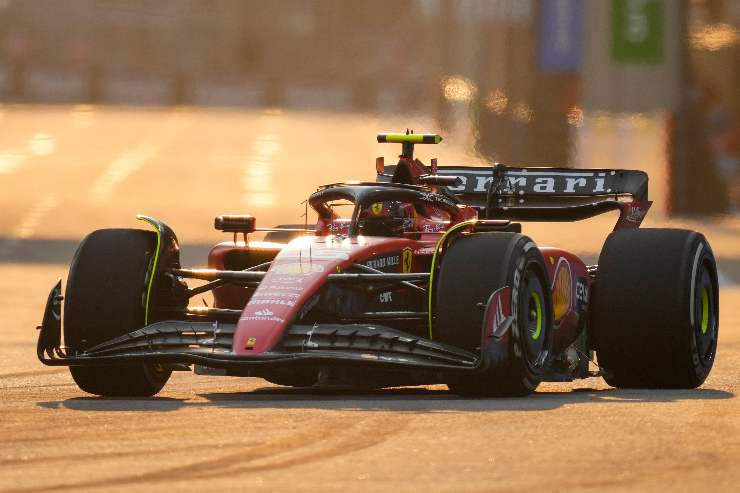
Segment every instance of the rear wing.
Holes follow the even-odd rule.
[[[442,193],[455,196],[464,204],[478,209],[478,216],[487,219],[499,219],[541,221],[571,221],[589,218],[608,211],[619,210],[621,215],[614,229],[639,227],[651,204],[648,198],[648,174],[638,170],[585,169],[546,167],[511,167],[496,163],[490,167],[454,166],[438,166],[435,158],[428,168],[413,156],[414,144],[439,144],[443,138],[435,134],[415,134],[407,129],[405,134],[378,134],[378,143],[401,143],[403,147],[397,166],[386,166],[382,157],[376,159],[377,181],[414,185],[432,186]]]
[[[458,178],[458,184],[445,187],[447,191],[455,195],[465,204],[479,209],[479,215],[489,219],[503,218],[517,220],[544,221],[568,221],[584,219],[616,209],[621,212],[616,228],[638,227],[651,204],[648,198],[648,176],[645,172],[636,170],[585,169],[539,167],[512,167],[496,165],[491,167],[453,166],[437,166],[434,175]],[[413,170],[419,162],[408,163],[402,160],[398,166],[385,166],[385,175],[392,175],[395,182],[399,176],[416,177],[419,171]]]
[[[525,199],[530,198],[569,199],[579,197],[610,197],[627,195],[636,201],[646,201],[648,196],[648,177],[645,172],[628,170],[582,169],[531,167],[524,168],[518,167],[479,167],[439,166],[436,173],[443,176],[457,176],[461,183],[457,186],[449,186],[448,190],[459,196],[465,202],[480,202],[482,197],[484,202],[494,178],[500,178],[499,195],[520,197]]]

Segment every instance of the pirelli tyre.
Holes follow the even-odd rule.
[[[614,231],[607,239],[601,252],[592,300],[592,326],[599,365],[606,370],[606,380],[611,386],[626,388],[695,388],[703,383],[711,370],[716,354],[718,336],[719,302],[716,262],[710,246],[702,234],[691,231],[672,229],[637,229]]]
[[[106,229],[93,232],[84,239],[78,248],[72,261],[66,286],[63,317],[65,345],[72,354],[79,352],[144,326],[145,316],[144,304],[148,273],[154,256],[157,243],[156,235],[152,232],[132,229]],[[170,377],[171,371],[159,365],[138,363],[129,365],[71,366],[70,371],[79,388],[88,393],[104,396],[151,396],[160,391]]]
[[[434,308],[435,318],[433,339],[473,351],[481,351],[482,370],[474,374],[449,377],[448,384],[450,390],[460,395],[473,397],[512,396],[523,396],[533,392],[543,378],[553,340],[553,315],[551,295],[543,257],[531,238],[517,233],[498,232],[463,235],[453,240],[443,255],[437,281],[434,287],[436,291]],[[492,293],[504,286],[510,286],[512,295],[512,322],[508,332],[499,341],[487,343],[482,350],[484,309]]]

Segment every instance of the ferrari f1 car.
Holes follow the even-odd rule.
[[[441,136],[409,133],[378,135],[378,141],[403,145],[398,164],[386,167],[381,157],[376,162],[378,181],[322,185],[307,201],[318,217],[315,227],[259,229],[251,215],[218,215],[214,227],[233,236],[233,240],[216,244],[208,255],[208,269],[181,268],[177,235],[161,221],[139,215],[154,230],[106,229],[95,231],[83,240],[72,261],[64,295],[60,280],[49,295],[38,341],[37,355],[45,365],[66,365],[82,391],[105,396],[147,396],[159,393],[173,371],[257,377],[285,386],[342,385],[365,388],[443,383],[462,396],[525,396],[543,381],[567,381],[600,375],[615,387],[694,388],[703,383],[714,363],[718,333],[718,286],[715,259],[706,238],[695,231],[637,228],[650,207],[647,176],[643,171],[492,166],[486,167],[428,166],[414,158],[414,145],[441,142]],[[579,257],[560,248],[539,246],[522,232],[521,221],[576,221],[609,211],[619,211],[617,224],[601,249],[598,265],[587,265]],[[214,306],[190,306],[189,299],[212,290]],[[250,241],[248,236],[258,230],[267,233],[263,241]]]

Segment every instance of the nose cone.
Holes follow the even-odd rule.
[[[236,328],[233,345],[233,353],[247,356],[268,351],[275,346],[284,332],[303,310],[308,310],[315,302],[312,298],[324,284],[328,275],[349,266],[352,250],[350,245],[314,237],[306,237],[295,240],[277,255],[265,277],[243,310]]]

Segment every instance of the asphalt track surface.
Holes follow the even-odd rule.
[[[180,234],[186,263],[203,265],[208,245],[223,238],[211,228],[214,214],[252,211],[261,225],[300,221],[301,200],[319,184],[349,178],[372,179],[375,155],[393,156],[396,150],[373,143],[375,131],[406,128],[407,121],[362,116],[261,111],[245,112],[73,107],[41,108],[0,107],[0,331],[0,492],[137,490],[252,491],[666,491],[736,491],[740,473],[740,389],[740,275],[740,221],[732,218],[676,222],[657,215],[647,225],[689,226],[706,232],[723,270],[719,356],[709,380],[698,390],[615,390],[596,378],[569,384],[543,384],[534,395],[521,399],[468,400],[449,394],[443,386],[391,389],[369,393],[276,387],[261,380],[175,374],[159,397],[148,399],[104,399],[86,395],[77,389],[66,369],[44,367],[35,358],[36,331],[47,292],[58,277],[66,277],[67,264],[78,241],[92,228],[137,226],[132,215],[142,211],[166,220]],[[608,230],[608,221],[596,220],[574,228],[539,225],[524,229],[540,243],[560,244],[593,258]],[[448,143],[434,150],[441,162],[475,163],[459,144]],[[417,118],[419,128],[432,122]]]

